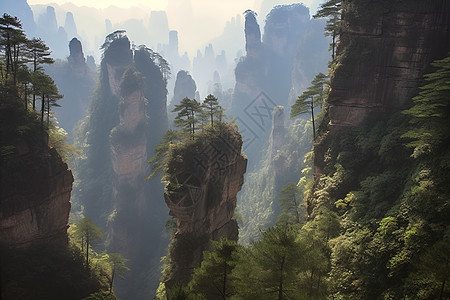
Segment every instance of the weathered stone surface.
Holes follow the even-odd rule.
[[[417,0],[407,1],[360,1],[348,1],[343,13],[344,30],[338,44],[337,53],[339,64],[331,79],[331,91],[328,99],[329,105],[329,130],[314,147],[314,157],[315,175],[319,176],[325,167],[326,153],[332,140],[339,138],[339,132],[345,128],[361,126],[369,121],[380,120],[407,107],[423,82],[423,75],[431,71],[430,64],[434,60],[443,58],[450,50],[450,0],[440,0],[425,2]]]
[[[341,65],[336,70],[332,79],[331,92],[328,101],[330,105],[329,114],[331,127],[357,126],[363,123],[367,118],[375,113],[388,114],[405,108],[416,93],[421,83],[424,74],[429,68],[430,62],[444,57],[450,49],[450,29],[449,25],[450,7],[450,0],[440,0],[428,2],[415,0],[413,1],[350,1],[343,11],[343,19],[346,25],[340,39],[337,50],[337,54]]]
[[[39,157],[29,149],[36,148],[24,140],[18,140],[15,144],[19,150],[16,156],[10,158],[7,162],[9,166],[14,166],[14,174],[1,174],[9,177],[2,180],[0,207],[0,245],[10,248],[26,247],[42,243],[51,243],[66,245],[68,241],[67,235],[68,219],[71,205],[70,201],[73,179],[72,172],[54,149],[40,149],[44,152]],[[45,142],[42,146],[46,148]]]
[[[68,57],[69,68],[71,69],[73,75],[77,77],[83,77],[85,76],[87,71],[87,67],[81,43],[78,39],[74,37],[69,43],[69,53],[70,53]]]
[[[167,174],[169,180],[166,185],[165,200],[170,210],[170,215],[177,217],[177,230],[174,242],[174,248],[170,255],[176,271],[167,280],[168,285],[178,282],[188,282],[194,268],[199,266],[201,262],[202,252],[208,248],[210,239],[218,239],[222,237],[237,240],[238,236],[238,229],[237,222],[232,219],[236,205],[236,196],[243,184],[243,178],[247,165],[247,158],[241,154],[242,140],[240,134],[228,126],[208,138],[202,137],[196,142],[187,146],[172,149]],[[186,254],[191,258],[186,260]]]
[[[130,42],[124,34],[122,37],[111,42],[104,54],[102,77],[105,78],[103,88],[118,101],[116,108],[119,117],[109,134],[110,152],[106,154],[110,160],[112,171],[111,181],[112,195],[110,202],[110,212],[107,223],[108,237],[110,241],[107,251],[120,253],[129,260],[127,264],[131,270],[124,281],[118,281],[115,287],[118,297],[130,299],[142,299],[153,293],[158,281],[158,272],[148,271],[157,269],[160,263],[156,258],[162,256],[167,242],[161,234],[167,217],[167,209],[162,198],[163,186],[158,178],[144,180],[150,173],[150,166],[147,162],[166,131],[168,126],[166,101],[167,97],[166,82],[159,66],[154,60],[152,51],[145,48],[136,49],[131,57]]]

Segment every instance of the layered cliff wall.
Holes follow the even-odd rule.
[[[26,247],[39,244],[52,244],[67,245],[68,239],[67,235],[68,219],[71,205],[70,201],[73,179],[72,173],[66,164],[62,160],[55,149],[49,149],[46,143],[47,137],[35,140],[23,139],[17,139],[13,144],[17,151],[2,161],[1,176],[0,227],[0,244],[8,248]]]
[[[449,26],[450,12],[450,2],[446,0],[439,0],[427,2],[421,1],[353,1],[345,1],[342,17],[343,21],[343,29],[337,49],[337,59],[339,63],[331,79],[331,92],[328,99],[330,123],[331,127],[357,126],[363,123],[373,114],[388,114],[405,108],[416,93],[424,75],[429,69],[429,65],[433,60],[443,58],[450,49],[450,30]]]
[[[225,124],[220,124],[215,130],[204,133],[194,141],[172,147],[166,173],[167,182],[165,186],[165,200],[171,215],[177,218],[177,228],[169,256],[173,268],[171,273],[164,280],[169,288],[177,282],[185,283],[189,281],[194,268],[200,266],[203,251],[209,248],[209,241],[212,239],[216,240],[222,237],[237,240],[238,236],[238,226],[236,220],[232,219],[236,205],[236,196],[243,184],[243,176],[246,170],[247,158],[241,154],[242,140],[240,135],[236,130]]]

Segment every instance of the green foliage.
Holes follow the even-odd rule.
[[[0,254],[2,260],[1,265],[0,272],[2,288],[1,294],[3,299],[81,299],[101,289],[101,284],[97,277],[91,276],[87,270],[83,267],[83,257],[81,252],[75,247],[66,247],[59,245],[45,244],[47,245],[38,245],[24,249],[6,250],[6,247],[2,247]]]
[[[181,141],[180,132],[173,130],[168,130],[165,134],[163,138],[160,142],[156,147],[154,152],[155,152],[154,156],[150,158],[147,162],[152,164],[152,171],[146,179],[150,179],[153,178],[163,171],[167,163],[167,159],[169,150],[171,146],[176,143]]]
[[[200,268],[195,269],[191,280],[189,284],[189,288],[190,294],[207,299],[228,299],[234,294],[233,285],[233,278],[231,277],[231,273],[238,260],[238,246],[235,241],[231,241],[225,238],[222,238],[218,241],[211,241],[212,251],[205,251],[203,254],[203,260]]]
[[[411,127],[402,137],[409,139],[408,146],[414,148],[414,158],[422,154],[429,154],[433,149],[441,147],[450,138],[448,118],[449,120],[450,98],[450,56],[443,59],[435,61],[431,64],[436,70],[435,72],[425,75],[425,80],[426,84],[422,86],[419,95],[413,98],[414,106],[403,112],[411,117],[410,121]]]
[[[330,45],[330,50],[332,50],[332,61],[334,61],[335,57],[337,40],[341,34],[342,28],[341,16],[342,10],[341,6],[343,1],[341,0],[329,0],[321,4],[320,8],[317,12],[313,17],[316,18],[327,18],[327,22],[325,28],[325,36],[332,36],[332,42]]]
[[[141,73],[137,71],[135,67],[132,66],[128,68],[127,69],[124,73],[119,84],[120,86],[120,91],[122,96],[127,96],[136,91],[138,91],[142,90],[144,86],[144,82]]]
[[[49,146],[55,148],[63,159],[64,161],[68,161],[71,158],[76,155],[80,155],[81,151],[77,149],[74,145],[67,143],[68,135],[66,131],[62,128],[58,127],[53,124],[51,124],[48,131],[49,137]]]
[[[389,118],[360,129],[348,130],[339,134],[339,139],[329,141],[323,159],[326,163],[323,174],[315,184],[312,192],[306,199],[311,220],[306,223],[304,230],[320,216],[320,210],[338,211],[342,231],[333,233],[329,242],[329,275],[326,280],[330,297],[337,299],[444,299],[449,296],[448,281],[448,263],[449,193],[448,178],[450,174],[447,145],[450,141],[448,119],[449,79],[448,58],[432,64],[438,70],[426,77],[426,83],[417,97],[413,99],[414,105],[402,114],[393,114]],[[404,144],[405,139],[409,140],[407,146],[414,148],[413,160]]]
[[[103,233],[102,229],[96,226],[91,219],[87,218],[83,218],[76,224],[74,237],[81,242],[81,248],[85,250],[86,256],[85,262],[86,264],[86,268],[89,269],[89,258],[90,248],[92,243],[103,238]]]
[[[277,225],[262,233],[262,237],[260,241],[254,242],[248,250],[241,252],[240,262],[233,271],[233,277],[236,278],[235,285],[237,293],[239,299],[253,299],[257,298],[268,299],[278,298],[279,299],[299,299],[298,286],[297,270],[302,267],[302,263],[304,259],[305,246],[296,242],[297,232],[294,226],[286,225]]]
[[[285,136],[285,143],[271,157],[270,153],[265,153],[253,172],[247,172],[244,184],[241,191],[238,195],[238,209],[243,218],[243,222],[240,225],[240,243],[247,244],[253,240],[258,239],[258,234],[260,230],[264,230],[275,224],[279,213],[281,213],[282,209],[277,202],[279,192],[284,185],[290,182],[299,180],[299,170],[311,171],[311,167],[310,160],[303,160],[305,154],[311,151],[312,137],[311,125],[301,118],[295,118],[291,123]],[[311,184],[312,174],[308,174],[299,184],[304,193],[307,193]],[[274,166],[283,171],[282,176],[278,176],[278,180],[276,180]]]
[[[316,132],[315,127],[314,108],[320,106],[322,107],[326,100],[328,94],[328,90],[329,84],[328,77],[322,73],[318,73],[315,77],[311,83],[312,85],[305,91],[300,95],[296,101],[292,106],[290,116],[292,118],[304,113],[311,112],[311,119],[313,126],[313,137],[314,141]]]
[[[179,111],[176,117],[174,123],[183,129],[181,131],[173,130],[168,130],[154,150],[155,155],[146,161],[152,164],[152,172],[145,179],[151,179],[161,173],[166,174],[167,168],[169,161],[177,161],[181,151],[191,151],[194,153],[201,150],[207,145],[204,145],[218,139],[220,143],[221,137],[229,138],[235,135],[235,130],[232,124],[220,121],[223,111],[220,106],[215,106],[212,99],[209,103],[212,107],[214,115],[221,115],[220,119],[213,124],[201,126],[201,132],[197,132],[196,124],[204,111],[205,105],[201,105],[195,100],[184,98],[179,105],[176,105],[173,111]],[[210,95],[211,100],[214,96]],[[237,142],[233,139],[232,143]],[[213,115],[210,116],[212,121]],[[188,135],[184,134],[188,131]],[[194,138],[197,137],[198,141]]]
[[[295,183],[290,183],[286,184],[280,191],[281,197],[277,200],[279,201],[279,205],[282,209],[282,213],[278,217],[278,223],[286,223],[295,224],[293,223],[300,224],[303,220],[302,212],[300,205],[303,200],[301,196],[302,195],[300,187]]]
[[[219,104],[218,100],[214,95],[210,94],[203,100],[202,107],[204,109],[206,114],[210,117],[210,122],[212,127],[214,127],[214,117],[215,117],[220,121],[222,121],[223,111],[223,109]]]
[[[126,265],[127,259],[123,258],[121,254],[119,253],[108,253],[107,256],[107,260],[110,265],[111,269],[110,291],[111,294],[113,286],[115,276],[118,276],[119,278],[124,279],[125,277],[125,273],[131,270]]]
[[[178,127],[184,128],[186,131],[190,132],[192,139],[194,139],[196,129],[195,125],[199,122],[199,115],[201,111],[201,107],[199,102],[194,99],[184,98],[179,104],[175,106],[172,112],[178,112],[177,116],[175,117],[174,124]]]

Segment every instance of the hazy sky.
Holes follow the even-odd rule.
[[[220,35],[223,31],[226,22],[238,14],[242,16],[243,12],[248,9],[253,9],[259,13],[264,1],[265,7],[280,4],[289,4],[301,2],[310,8],[310,13],[313,14],[317,10],[317,6],[325,0],[305,0],[301,1],[289,0],[27,0],[30,5],[40,4],[51,5],[57,4],[68,9],[73,5],[80,7],[84,6],[102,9],[99,15],[93,16],[95,18],[107,18],[116,24],[131,18],[136,18],[148,23],[148,17],[153,10],[164,10],[167,12],[170,29],[179,31],[180,47],[180,51],[188,51],[191,55],[195,54],[196,49],[201,49],[212,39]],[[74,15],[80,34],[84,30],[85,34],[100,29],[89,20],[80,20],[76,13]],[[104,9],[111,6],[126,8],[135,7],[135,9],[129,9],[121,11],[120,9],[107,9],[107,15]],[[64,15],[57,15],[59,25],[63,24],[63,19]],[[261,29],[263,29],[264,24],[262,24],[265,16],[259,16]]]
[[[141,6],[145,6],[149,7],[153,10],[162,10],[166,8],[169,0],[98,0],[32,0],[28,0],[28,4],[46,4],[53,3],[62,4],[70,2],[79,6],[87,6],[100,8],[104,8],[112,5],[120,7]],[[262,0],[206,0],[208,1],[200,0],[193,0],[194,5],[196,2],[213,3],[217,7],[225,7],[242,6],[257,8],[255,7],[261,5]],[[319,3],[324,2],[320,0],[304,0],[296,2],[301,2],[315,10],[315,9]],[[277,1],[280,2],[289,2],[293,3],[294,1]],[[182,2],[182,0],[176,0],[175,2]],[[224,11],[216,11],[220,13]]]

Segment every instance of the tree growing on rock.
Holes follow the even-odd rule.
[[[192,280],[189,284],[189,288],[192,293],[202,295],[209,299],[229,299],[234,293],[233,281],[234,279],[231,274],[237,262],[238,256],[238,246],[236,241],[229,240],[225,238],[222,238],[218,241],[210,241],[214,249],[213,251],[205,251],[203,254],[203,260],[200,268],[195,269]]]
[[[174,122],[176,126],[184,128],[190,132],[193,140],[196,129],[196,125],[198,122],[198,116],[201,110],[201,106],[199,102],[194,99],[184,98],[179,104],[175,106],[172,112],[178,112]]]
[[[323,105],[325,98],[327,88],[329,84],[328,77],[322,73],[318,73],[315,77],[311,83],[312,85],[308,87],[296,101],[292,106],[290,117],[293,118],[301,114],[310,112],[313,129],[313,139],[315,142],[316,136],[314,108]]]
[[[91,219],[87,218],[82,218],[76,225],[76,235],[81,241],[82,251],[86,250],[86,268],[89,269],[89,252],[92,242],[99,240],[103,238],[103,233],[102,229],[96,226]]]
[[[210,118],[211,126],[214,127],[214,117],[215,117],[220,121],[221,121],[223,114],[223,109],[219,104],[218,100],[214,95],[210,94],[204,99],[204,100],[202,105],[205,110]]]
[[[341,22],[342,4],[342,0],[329,0],[322,4],[321,4],[320,8],[317,12],[313,17],[316,18],[327,18],[325,29],[325,36],[332,36],[332,43],[330,43],[330,50],[332,50],[332,62],[335,58],[337,40],[341,33],[342,24]]]

